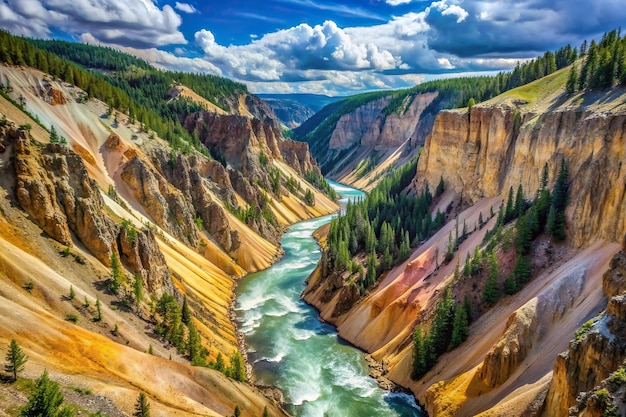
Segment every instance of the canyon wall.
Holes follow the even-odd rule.
[[[526,195],[532,196],[538,188],[543,167],[548,164],[550,182],[554,183],[562,158],[568,163],[571,196],[566,215],[570,226],[567,230],[568,237],[575,246],[586,246],[592,239],[618,240],[626,231],[626,170],[622,171],[626,146],[626,115],[624,111],[601,111],[585,108],[559,108],[539,114],[507,105],[477,105],[468,110],[443,111],[438,115],[419,162],[416,178],[417,187],[422,189],[427,182],[433,188],[442,177],[446,184],[471,204],[485,197],[506,196],[511,186],[515,191],[520,183]]]
[[[604,313],[591,321],[578,331],[576,337],[569,345],[568,349],[557,357],[543,415],[547,417],[556,417],[605,415],[610,405],[617,406],[622,416],[626,409],[623,393],[626,383],[623,378],[608,378],[616,372],[623,372],[626,353],[626,237],[622,249],[611,259],[610,268],[603,276],[602,284],[604,293],[608,300],[608,304]],[[604,398],[599,398],[598,391],[603,388],[611,392]]]
[[[397,111],[389,114],[385,110],[392,100],[394,96],[387,96],[372,100],[347,113],[335,116],[339,119],[325,138],[315,138],[315,142],[310,142],[313,153],[326,175],[330,178],[363,189],[369,189],[384,175],[384,171],[397,164],[402,164],[414,156],[433,126],[434,116],[440,104],[437,100],[438,92],[433,92],[407,95]]]

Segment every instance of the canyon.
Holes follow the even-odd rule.
[[[201,130],[200,139],[208,143],[216,138],[226,147],[219,151],[231,162],[228,166],[198,152],[180,152],[122,112],[107,113],[107,104],[87,97],[83,90],[32,68],[1,65],[0,80],[11,88],[0,100],[2,123],[0,130],[0,229],[0,291],[1,305],[0,342],[3,348],[14,338],[30,358],[21,376],[34,379],[46,368],[53,380],[62,380],[67,394],[92,414],[102,410],[113,415],[128,415],[140,391],[146,394],[154,415],[229,415],[237,405],[248,415],[261,415],[265,408],[273,415],[285,415],[279,404],[251,385],[229,378],[217,370],[190,366],[187,357],[154,331],[157,320],[156,303],[166,294],[189,307],[209,364],[222,356],[229,367],[233,352],[239,351],[241,342],[232,318],[231,306],[237,278],[272,265],[282,252],[277,240],[290,223],[335,212],[337,204],[305,181],[305,172],[320,172],[306,145],[283,138],[272,111],[253,96],[238,98],[239,106],[230,114],[205,112],[186,118],[190,130]],[[1,396],[12,400],[0,414],[20,405],[24,395],[3,389]],[[253,206],[264,214],[246,218],[237,214]],[[138,280],[143,288],[143,299],[137,299],[131,293]],[[313,196],[313,203],[304,200],[307,189]],[[71,385],[86,394],[72,394]],[[111,285],[119,275],[118,290]]]
[[[243,415],[288,415],[281,403],[286,398],[275,388],[255,385],[255,372],[259,370],[262,385],[272,385],[262,367],[279,367],[285,353],[271,351],[268,357],[244,344],[242,332],[255,344],[270,344],[272,336],[254,333],[261,317],[285,317],[293,333],[316,331],[357,364],[350,390],[375,401],[378,410],[416,410],[408,400],[393,401],[364,381],[361,354],[341,344],[330,330],[294,299],[302,288],[302,266],[308,274],[319,254],[313,242],[297,240],[317,222],[299,224],[281,245],[284,232],[297,222],[336,213],[339,203],[311,183],[324,184],[322,173],[367,191],[400,165],[419,158],[405,193],[415,197],[442,186],[429,207],[446,221],[432,236],[415,240],[408,259],[383,274],[373,286],[362,290],[353,283],[351,272],[326,275],[319,266],[308,277],[302,298],[318,309],[321,320],[336,326],[339,337],[366,351],[384,379],[411,391],[430,416],[476,415],[491,416],[593,416],[626,412],[624,401],[626,232],[626,174],[621,171],[626,143],[626,90],[619,88],[566,94],[567,68],[478,104],[454,110],[440,110],[452,100],[438,91],[383,94],[340,115],[323,140],[309,144],[288,139],[272,109],[258,97],[239,90],[212,100],[177,82],[168,87],[168,105],[180,109],[176,119],[192,142],[176,136],[167,141],[133,117],[72,84],[33,68],[1,64],[0,71],[0,297],[0,348],[15,338],[30,358],[21,376],[32,381],[45,369],[88,414],[129,415],[139,393],[146,393],[155,416],[231,415],[237,407]],[[493,232],[509,192],[521,185],[528,203],[541,192],[544,166],[550,190],[566,163],[568,198],[564,243],[541,234],[530,248],[532,280],[518,291],[487,307],[480,297],[487,274],[459,277],[458,269]],[[466,342],[444,353],[427,373],[416,380],[411,378],[415,327],[431,325],[439,303],[450,290],[455,302],[468,302],[473,319]],[[296,414],[309,407],[332,411],[332,395],[311,394],[307,380],[293,375],[297,390],[286,393]],[[513,268],[515,229],[511,224],[502,229],[502,243],[491,249],[503,267],[496,283],[501,286]],[[235,302],[235,286],[245,276],[271,267],[285,252],[290,285],[288,300],[271,269],[242,282],[241,299]],[[1,385],[0,399],[11,402],[0,414],[7,417],[27,401],[24,392]],[[190,347],[181,349],[181,332],[190,342],[194,333],[204,354],[199,367]],[[448,261],[443,257],[459,224],[469,229]],[[176,303],[185,325],[167,329],[168,307]],[[352,365],[318,366],[337,380]],[[322,226],[315,234],[323,247],[330,226]],[[241,356],[248,362],[238,377],[235,367]],[[280,312],[271,310],[272,303],[282,303]]]
[[[566,74],[563,70],[468,109],[442,110],[436,117],[421,154],[410,192],[417,194],[443,180],[446,191],[434,200],[431,210],[447,213],[447,223],[428,240],[420,243],[409,259],[384,274],[362,298],[352,296],[349,282],[334,274],[324,278],[319,269],[310,276],[304,298],[318,308],[323,319],[336,325],[341,336],[372,354],[390,380],[411,389],[430,416],[475,415],[567,415],[567,409],[575,405],[580,391],[592,391],[621,366],[623,344],[613,345],[620,337],[620,288],[603,294],[603,275],[611,266],[614,270],[620,261],[612,260],[625,233],[626,202],[624,198],[626,178],[622,169],[626,136],[626,112],[623,88],[600,93],[566,95],[564,89]],[[531,250],[533,280],[519,292],[501,299],[492,309],[473,308],[480,315],[470,326],[468,341],[441,357],[435,366],[419,380],[410,379],[413,350],[413,332],[417,324],[427,325],[433,317],[436,304],[449,286],[460,303],[465,293],[476,307],[481,301],[475,290],[485,284],[483,280],[455,280],[455,267],[482,242],[487,231],[494,228],[497,213],[504,207],[508,191],[522,185],[525,195],[533,197],[540,186],[542,168],[548,167],[550,186],[554,184],[562,159],[568,163],[570,200],[566,211],[567,245],[540,239]],[[459,223],[469,225],[469,234],[449,262],[442,261],[450,238]],[[569,343],[580,326],[606,309],[606,313],[582,341]],[[598,395],[592,392],[580,401],[599,406]],[[500,260],[509,256],[503,247],[496,251]],[[580,405],[581,415],[591,415],[589,409]],[[612,297],[607,308],[606,297]]]

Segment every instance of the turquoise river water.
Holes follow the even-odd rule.
[[[318,312],[300,299],[305,280],[315,267],[320,257],[320,249],[312,234],[314,230],[331,220],[333,215],[302,222],[291,227],[281,241],[285,254],[281,260],[267,270],[250,275],[241,280],[237,288],[236,309],[240,330],[244,334],[249,360],[252,364],[256,381],[261,385],[275,386],[281,389],[288,404],[288,411],[297,417],[420,417],[425,415],[419,408],[411,396],[399,393],[390,393],[379,388],[374,380],[368,376],[368,368],[362,352],[348,344],[338,336],[335,328],[318,320]],[[363,197],[363,192],[335,183],[331,183],[342,197],[343,204],[349,199]]]

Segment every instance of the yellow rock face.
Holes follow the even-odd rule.
[[[594,239],[620,240],[626,230],[626,201],[625,197],[626,172],[621,165],[626,162],[626,112],[621,105],[613,111],[600,112],[592,108],[574,108],[564,107],[541,114],[527,113],[508,105],[480,106],[467,110],[444,111],[439,114],[419,162],[416,178],[418,188],[427,183],[432,187],[443,177],[447,185],[474,203],[483,197],[506,196],[511,186],[514,190],[521,184],[526,195],[533,195],[538,188],[543,166],[548,163],[550,184],[554,183],[562,158],[568,163],[570,178],[569,204],[566,214],[569,226],[567,231],[570,241],[577,247],[585,246]]]

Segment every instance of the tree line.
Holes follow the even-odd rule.
[[[613,30],[604,34],[601,40],[597,43],[593,39],[589,45],[585,39],[580,48],[580,56],[583,58],[580,70],[576,64],[572,66],[568,75],[566,86],[567,92],[571,94],[577,91],[604,89],[613,87],[615,85],[626,85],[626,36],[621,37],[621,30]]]

